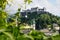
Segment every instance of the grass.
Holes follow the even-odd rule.
[[[56,35],[58,36],[54,36],[53,39],[54,40],[60,40],[60,35]]]

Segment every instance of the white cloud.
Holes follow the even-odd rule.
[[[9,14],[13,14],[17,12],[17,9],[21,7],[21,4],[23,8],[23,3],[24,5],[23,0],[16,0],[10,1],[8,0],[8,2],[10,5],[11,6],[7,5],[6,8],[6,12],[7,10]]]
[[[60,0],[56,0],[56,2],[59,6],[60,4]]]
[[[56,5],[54,6],[55,8],[55,15],[56,13],[59,17],[60,15],[60,0],[56,0]]]
[[[31,0],[33,1],[30,5],[26,4],[26,8],[28,8],[26,9],[38,6],[41,7],[46,7],[46,10],[52,13],[52,14],[60,16],[59,12],[60,14],[60,0],[56,0],[56,4],[54,5],[50,2],[47,0]],[[14,0],[13,4],[14,2],[13,6],[12,6],[8,9],[12,10],[12,9],[16,11],[18,7],[22,7],[20,8],[24,9],[24,4],[23,0]],[[12,12],[12,11],[11,10],[11,12]]]
[[[56,15],[57,15],[56,12],[57,8],[53,5],[47,0],[33,0],[33,3],[30,4],[29,7],[39,6],[40,7],[45,7],[47,11],[48,11]],[[28,7],[27,6],[27,8],[28,8]],[[56,9],[56,10],[55,11],[55,9]]]

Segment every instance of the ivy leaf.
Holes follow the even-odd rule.
[[[28,4],[29,4],[33,1],[30,0],[28,0]]]
[[[12,40],[15,40],[13,36],[12,34],[11,36],[11,34],[7,32],[2,32]]]
[[[24,0],[24,2],[29,4],[33,1],[30,0]]]

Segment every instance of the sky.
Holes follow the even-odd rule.
[[[35,7],[43,8],[44,7],[47,9],[45,10],[55,15],[60,16],[60,0],[31,0],[33,1],[29,4],[30,5],[26,4],[26,9],[29,9]],[[11,14],[17,13],[16,12],[18,8],[21,8],[23,11],[25,9],[25,5],[23,1],[25,0],[13,0],[12,3],[10,0],[8,3],[13,5],[7,5],[6,7],[6,11],[10,13]]]

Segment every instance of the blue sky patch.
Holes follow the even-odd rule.
[[[48,0],[51,4],[56,5],[56,0]]]

